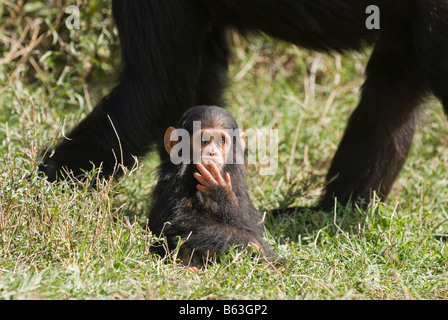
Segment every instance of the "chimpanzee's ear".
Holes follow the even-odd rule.
[[[177,129],[173,127],[169,127],[166,131],[164,137],[164,144],[166,151],[170,154],[173,147],[177,144],[179,136],[178,137]]]

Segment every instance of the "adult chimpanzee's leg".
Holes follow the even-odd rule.
[[[223,94],[228,82],[227,72],[228,70],[228,60],[230,56],[230,50],[227,39],[225,27],[214,26],[206,32],[202,50],[199,54],[201,58],[199,75],[195,87],[194,103],[188,106],[189,107],[196,105],[214,105],[224,107],[225,105]],[[164,147],[163,144],[159,144],[158,149],[159,155],[162,160],[169,156]],[[178,117],[172,119],[171,126],[177,122]]]
[[[448,114],[448,20],[448,4],[446,1],[434,0],[418,0],[416,7],[414,21],[415,44],[420,61],[433,93],[441,100],[444,106],[445,113]]]
[[[223,27],[216,27],[216,26],[205,35],[204,48],[202,53],[201,70],[196,90],[195,105],[209,105],[224,106],[225,102],[223,97],[223,93],[228,83],[228,79],[227,75],[228,69],[228,61],[231,54],[226,34],[226,29]]]
[[[61,169],[66,167],[76,175],[92,168],[92,162],[97,167],[102,165],[102,171],[105,176],[112,174],[119,163],[130,167],[134,162],[132,156],[141,156],[147,152],[154,141],[162,141],[163,132],[170,124],[174,124],[183,112],[195,103],[196,86],[199,76],[205,31],[210,28],[207,14],[202,8],[192,5],[191,1],[177,0],[154,1],[150,0],[117,0],[113,2],[114,16],[117,24],[121,42],[123,66],[119,84],[100,103],[68,136],[56,149],[52,156],[46,156],[40,170],[46,173],[50,180],[56,179]]]
[[[360,104],[351,116],[344,135],[327,176],[328,183],[320,204],[323,209],[328,210],[334,205],[334,196],[339,203],[345,204],[351,199],[356,200],[360,198],[369,201],[374,191],[382,197],[387,196],[406,159],[411,146],[418,106],[422,98],[428,90],[428,86],[424,78],[419,62],[412,46],[398,48],[392,44],[393,38],[386,42],[380,39],[375,48],[366,70],[367,79],[363,87]]]

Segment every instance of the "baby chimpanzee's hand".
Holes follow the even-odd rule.
[[[233,198],[234,196],[231,183],[231,178],[229,173],[225,173],[225,181],[222,177],[217,166],[213,163],[209,164],[210,172],[203,164],[199,163],[197,167],[200,173],[196,172],[194,173],[194,177],[201,183],[196,186],[197,190],[210,197],[214,199],[214,193],[218,190],[223,190],[227,194]]]

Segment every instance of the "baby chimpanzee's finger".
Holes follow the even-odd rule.
[[[229,188],[232,189],[231,178],[229,173],[227,172],[225,177],[226,179],[226,183]]]
[[[209,184],[208,182],[200,173],[196,172],[195,171],[194,176],[198,181],[201,184],[205,186]]]
[[[197,190],[206,195],[209,196],[211,195],[210,191],[205,187],[202,185],[198,184],[196,187]]]
[[[206,180],[210,183],[215,184],[217,184],[217,182],[213,177],[209,171],[200,163],[196,165],[198,166],[197,167],[200,172],[205,180]]]
[[[216,182],[222,186],[225,186],[225,182],[222,177],[218,168],[215,163],[211,163],[210,166],[210,168],[215,178]]]

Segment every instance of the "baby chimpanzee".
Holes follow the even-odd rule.
[[[170,127],[166,130],[164,141],[165,148],[169,155],[159,167],[159,179],[153,194],[153,206],[149,216],[149,227],[153,234],[162,235],[166,238],[169,251],[176,249],[180,239],[181,243],[178,256],[183,264],[193,267],[202,267],[208,258],[221,254],[233,246],[243,249],[250,245],[260,251],[263,258],[276,258],[274,254],[263,239],[264,227],[261,215],[254,207],[247,192],[244,151],[245,147],[245,136],[238,128],[236,121],[229,112],[222,108],[214,106],[197,106],[186,111],[179,121],[177,128]],[[165,251],[161,245],[156,251],[164,256]]]

